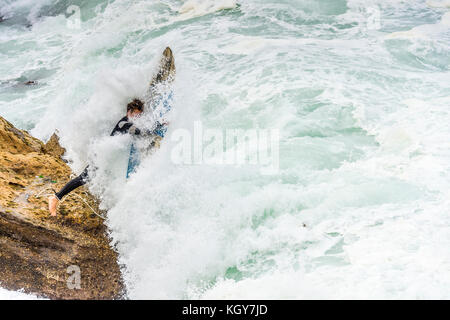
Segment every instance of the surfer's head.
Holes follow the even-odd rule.
[[[133,99],[127,106],[127,116],[130,117],[134,117],[138,116],[142,113],[144,109],[144,105],[142,101],[138,99]]]

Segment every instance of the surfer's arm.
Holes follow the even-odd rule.
[[[141,135],[141,130],[132,124],[129,128],[128,130],[128,134],[129,133],[133,135]]]
[[[131,122],[129,122],[127,118],[123,118],[123,119],[119,121],[114,129],[111,134],[111,137],[118,133],[124,134],[128,133],[132,135],[139,136],[143,136],[153,138],[157,136],[163,136],[166,130],[167,123],[161,123],[158,121],[155,128],[151,130],[147,129],[146,130],[142,130],[137,127]]]
[[[133,123],[126,120],[120,120],[114,129],[111,134],[111,136],[113,136],[118,133],[125,134],[125,133],[129,133],[133,135],[141,135],[141,133],[142,131],[133,124]]]

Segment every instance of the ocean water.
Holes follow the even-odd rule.
[[[109,212],[107,220],[113,243],[119,252],[129,299],[238,299],[243,298],[298,299],[381,299],[449,299],[450,291],[450,1],[353,0],[191,0],[137,1],[0,0],[0,80],[0,115],[45,141],[57,128],[72,168],[79,173],[88,163],[97,169],[89,186]],[[124,114],[125,105],[132,97],[142,97],[166,45],[173,49],[177,69],[169,131],[159,150],[146,158],[127,182],[124,175],[130,137],[108,137],[113,126]],[[193,132],[196,123],[210,129],[279,130],[279,169],[266,175],[255,165],[180,164],[173,160],[174,132]],[[39,84],[26,87],[23,82],[34,79]]]

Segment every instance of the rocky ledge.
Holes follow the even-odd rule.
[[[104,223],[95,198],[83,187],[76,190],[60,204],[58,217],[50,217],[47,208],[47,198],[52,189],[59,190],[70,178],[72,173],[69,167],[60,157],[65,151],[60,147],[56,134],[45,144],[0,117],[0,286],[10,290],[19,290],[52,299],[120,299],[123,295],[123,287],[116,252],[111,246]]]

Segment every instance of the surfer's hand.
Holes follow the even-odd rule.
[[[154,131],[149,129],[146,129],[146,130],[142,132],[142,136],[149,137],[154,136]]]
[[[158,121],[156,126],[154,130],[153,130],[154,132],[158,130],[160,130],[167,126],[169,123],[170,122],[165,122],[161,123]]]
[[[141,134],[141,130],[135,126],[133,124],[129,129],[129,133],[133,135],[139,135]]]

